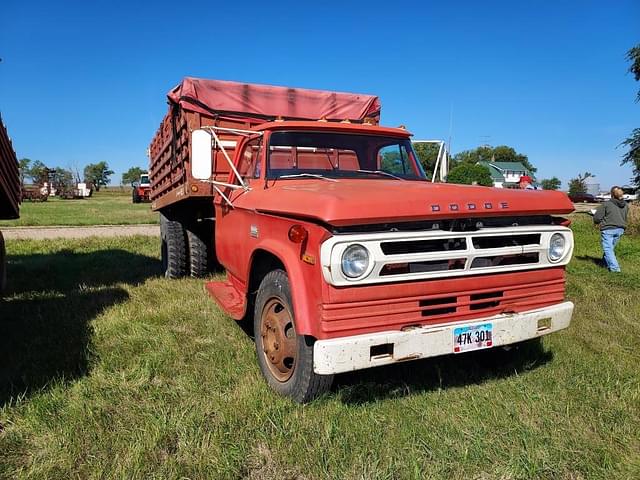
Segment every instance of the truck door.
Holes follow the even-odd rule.
[[[217,258],[230,274],[243,281],[250,255],[252,234],[251,225],[255,222],[253,210],[249,210],[230,205],[221,195],[216,195],[215,199],[216,219],[216,228],[215,241]],[[238,171],[250,190],[239,189],[235,190],[226,189],[225,194],[232,205],[240,196],[248,196],[252,195],[252,189],[259,188],[260,168],[262,164],[263,148],[262,136],[250,139],[240,146],[239,157],[237,163]],[[238,183],[234,177],[234,183]]]

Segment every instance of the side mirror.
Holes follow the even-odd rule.
[[[209,180],[212,174],[212,137],[210,133],[204,130],[195,130],[192,132],[191,143],[191,173],[192,177],[198,180]]]

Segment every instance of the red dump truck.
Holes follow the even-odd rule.
[[[160,212],[163,268],[167,277],[202,276],[219,264],[226,269],[226,280],[206,283],[206,289],[230,317],[253,326],[258,363],[267,383],[276,391],[302,403],[329,389],[334,374],[404,361],[516,344],[568,327],[574,305],[565,299],[565,267],[573,252],[573,236],[565,217],[574,207],[563,192],[523,191],[427,182],[406,129],[379,127],[380,101],[372,96],[187,78],[168,94],[169,110],[150,146],[151,208]]]
[[[18,164],[14,150],[5,126],[0,116],[0,219],[14,219],[19,217],[20,186]],[[0,294],[6,286],[6,254],[4,238],[0,231]]]

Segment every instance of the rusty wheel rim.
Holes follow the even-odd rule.
[[[274,378],[281,382],[285,382],[292,376],[296,362],[297,345],[295,329],[290,311],[279,298],[273,298],[268,301],[262,311],[261,328],[262,349],[266,365]]]

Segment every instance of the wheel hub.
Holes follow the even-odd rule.
[[[274,377],[281,382],[286,382],[294,372],[297,349],[296,335],[291,313],[282,301],[276,297],[266,303],[262,312],[261,325],[261,337],[263,350],[267,366]]]

